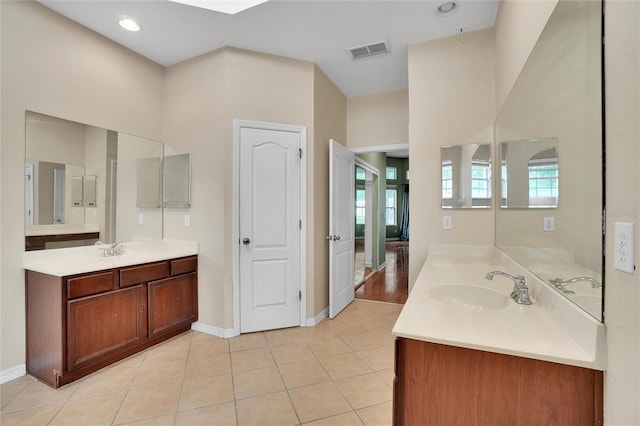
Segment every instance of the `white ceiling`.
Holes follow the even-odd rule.
[[[462,26],[464,33],[494,26],[499,0],[457,0],[458,7],[454,13],[445,17],[436,16],[435,9],[445,0],[388,0],[364,1],[322,0],[270,1],[234,15],[230,15],[164,0],[128,1],[83,0],[79,1],[41,0],[42,4],[144,56],[162,65],[167,66],[225,46],[231,46],[315,62],[347,97],[356,96],[406,88],[408,84],[408,44],[455,35]],[[355,61],[347,52],[347,48],[384,41],[388,42],[391,53]],[[125,31],[118,24],[118,19],[123,15],[135,18],[143,29],[136,33]]]

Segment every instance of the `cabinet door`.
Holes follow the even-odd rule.
[[[197,319],[197,273],[190,273],[148,283],[149,338],[182,326],[188,325]]]
[[[146,286],[137,286],[104,294],[82,298],[67,302],[67,370],[72,370],[98,361],[105,357],[137,345],[147,337]]]

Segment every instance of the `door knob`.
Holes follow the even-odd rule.
[[[340,236],[339,235],[335,235],[337,236],[334,236],[334,240],[340,240]]]
[[[248,245],[250,243],[250,239],[245,237],[246,238],[243,238],[242,242],[244,245]]]

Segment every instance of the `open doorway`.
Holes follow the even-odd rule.
[[[380,170],[380,174],[372,186],[372,196],[380,201],[370,209],[366,208],[366,192],[363,184],[367,182],[366,175],[363,181],[356,180],[356,214],[355,255],[356,281],[355,297],[365,299],[396,303],[404,303],[408,296],[409,218],[409,182],[410,178],[408,146],[386,146],[354,149],[357,158]],[[372,229],[371,236],[371,268],[367,269],[366,259],[367,215],[371,214],[369,223]]]
[[[374,212],[378,207],[379,200],[376,193],[378,185],[379,172],[378,169],[365,162],[361,159],[356,157],[355,162],[355,192],[354,260],[354,285],[357,289],[374,271],[374,261],[373,256],[374,242],[378,237],[378,229],[373,224]]]

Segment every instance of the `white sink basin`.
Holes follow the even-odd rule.
[[[487,288],[468,285],[443,285],[431,288],[429,292],[430,296],[442,303],[447,303],[466,307],[479,310],[499,310],[508,306],[509,301],[508,297]]]

